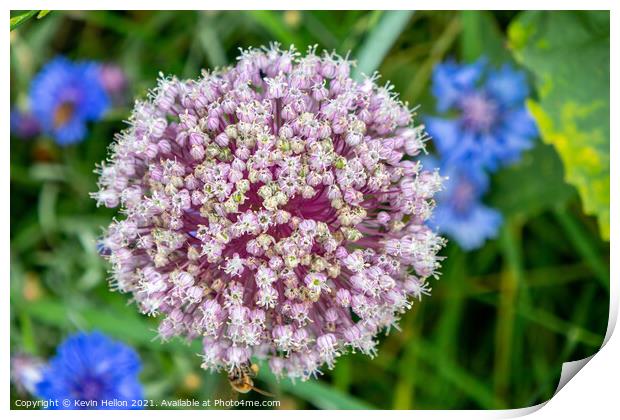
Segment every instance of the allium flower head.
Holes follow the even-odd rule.
[[[42,379],[36,386],[36,395],[43,399],[56,399],[61,400],[67,399],[72,402],[68,407],[62,406],[52,408],[63,409],[75,409],[80,408],[79,401],[98,401],[96,406],[91,404],[88,408],[106,409],[125,408],[119,405],[115,406],[106,406],[99,403],[104,400],[111,401],[115,400],[128,402],[128,408],[132,408],[131,400],[143,399],[142,387],[138,379],[138,374],[141,369],[139,357],[133,349],[119,342],[115,342],[101,333],[78,333],[69,337],[57,348],[57,352],[43,371]]]
[[[437,204],[433,216],[429,221],[429,225],[453,239],[465,250],[472,250],[481,247],[486,240],[496,237],[503,220],[502,216],[498,211],[483,204],[481,198],[488,189],[489,180],[487,174],[475,165],[467,164],[457,165],[453,162],[449,164],[442,164],[434,158],[428,157],[423,159],[424,166],[431,168],[439,168],[442,175],[446,176],[445,188],[437,194]]]
[[[437,101],[437,109],[440,113],[449,112],[446,117],[429,117],[424,120],[428,131],[432,137],[439,152],[446,161],[466,161],[494,171],[502,164],[518,159],[523,151],[531,147],[537,134],[535,123],[525,108],[525,99],[529,93],[525,74],[506,65],[497,70],[489,67],[485,59],[481,59],[474,63],[461,65],[451,61],[437,65],[434,69],[432,91]]]
[[[87,132],[86,122],[100,119],[109,106],[109,100],[100,78],[99,65],[93,62],[73,62],[63,57],[58,57],[46,64],[33,80],[30,89],[29,99],[33,114],[39,122],[43,131],[49,134],[61,145],[71,144],[83,140]]]
[[[424,224],[433,210],[432,196],[440,189],[442,180],[436,172],[423,171],[416,161],[402,159],[406,153],[413,156],[422,151],[425,135],[421,127],[412,127],[411,111],[396,98],[389,85],[379,87],[371,77],[358,84],[349,77],[351,63],[334,54],[316,55],[313,48],[303,57],[292,48],[283,52],[275,44],[271,48],[242,51],[236,66],[205,74],[198,80],[161,79],[148,101],[137,101],[127,130],[116,137],[109,161],[100,168],[100,189],[94,196],[101,205],[120,208],[124,218],[111,224],[102,242],[113,268],[113,282],[122,292],[131,292],[145,314],[165,314],[158,331],[163,340],[179,335],[190,339],[203,336],[205,369],[232,371],[247,364],[251,357],[267,358],[274,373],[307,379],[325,363],[331,369],[337,357],[349,350],[375,354],[375,336],[382,328],[394,326],[400,314],[411,306],[411,299],[427,292],[426,279],[438,271],[437,253],[445,242]]]

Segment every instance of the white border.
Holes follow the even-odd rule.
[[[10,9],[55,9],[59,10],[120,9],[166,9],[174,6],[173,10],[218,9],[224,4],[227,10],[254,9],[291,9],[295,10],[328,9],[348,10],[353,9],[405,9],[409,8],[439,10],[470,9],[495,9],[516,10],[539,9],[596,9],[611,10],[611,75],[618,74],[617,30],[620,20],[614,7],[617,2],[599,0],[577,1],[553,1],[529,0],[497,2],[488,0],[446,1],[441,4],[427,0],[411,2],[384,0],[380,2],[364,0],[335,2],[331,0],[276,1],[266,0],[261,2],[242,0],[226,3],[189,0],[176,0],[172,2],[157,0],[114,0],[85,4],[84,0],[38,1],[25,0],[19,1],[9,0],[2,17],[6,25],[2,43],[2,53],[6,64],[0,68],[7,93],[10,85],[10,68],[8,64],[10,46],[8,24]],[[587,416],[595,418],[610,418],[618,413],[619,402],[617,389],[620,370],[620,339],[612,335],[618,312],[618,288],[620,252],[617,246],[611,248],[611,299],[609,325],[606,337],[606,344],[578,374],[576,379],[570,381],[548,403],[523,409],[495,411],[405,411],[357,412],[351,415],[366,417],[382,416],[423,419],[463,418],[480,419],[516,417],[532,413],[535,419],[582,419]],[[4,328],[2,336],[2,367],[3,378],[0,393],[5,411],[10,406],[9,383],[8,379],[10,351],[9,328],[10,304],[8,291],[9,281],[10,246],[8,229],[10,217],[9,206],[0,206],[2,218],[2,240],[0,250],[3,272],[4,304],[0,314]],[[10,153],[9,128],[10,98],[6,95],[0,112],[3,134],[0,144],[5,149],[0,158],[1,184],[0,197],[10,198]],[[224,419],[243,415],[261,418],[285,418],[293,413],[278,411],[253,412],[223,411],[211,412],[183,411],[174,414],[186,417],[205,418],[212,415]],[[104,418],[110,414],[100,411],[78,412],[39,412],[11,411],[10,415],[16,418],[29,418],[33,416],[45,416],[63,418],[87,417]],[[296,411],[293,415],[299,419],[309,419],[318,415],[338,416],[349,415],[343,411],[314,413],[310,411]],[[133,414],[137,418],[167,418],[171,413],[164,411],[144,411]],[[612,76],[611,87],[611,116],[618,110],[618,87]],[[611,142],[611,162],[618,162],[620,140],[616,135]],[[619,192],[617,167],[611,165],[611,191]],[[611,218],[611,238],[620,238],[617,219]],[[619,214],[617,195],[611,194],[611,214]],[[617,133],[617,120],[611,120],[611,133]]]

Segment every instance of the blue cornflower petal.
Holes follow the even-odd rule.
[[[489,179],[487,174],[477,162],[470,162],[464,161],[457,163],[447,161],[443,161],[439,167],[441,176],[448,177],[444,184],[444,189],[438,193],[437,200],[451,199],[458,191],[458,189],[466,185],[473,201],[479,198],[488,190],[489,184]]]
[[[29,94],[29,98],[33,114],[41,125],[42,129],[56,139],[58,143],[64,145],[83,140],[87,133],[86,122],[100,119],[109,106],[109,100],[99,78],[98,64],[91,62],[73,62],[63,57],[59,57],[47,63],[32,81]]]
[[[437,146],[439,142],[435,141],[436,147],[441,156],[446,168],[454,166],[467,166],[473,168],[480,172],[485,168],[487,168],[490,160],[495,159],[494,155],[488,156],[489,150],[484,148],[484,139],[482,135],[462,128],[458,123],[455,123],[458,132],[455,134],[459,137],[453,144]],[[438,136],[433,138],[439,140]]]
[[[110,103],[110,100],[102,83],[100,75],[101,67],[98,63],[92,62],[79,63],[78,69],[84,84],[88,86],[90,91],[88,97],[88,99],[83,101],[83,107],[81,110],[81,114],[85,119],[92,120],[96,120],[100,119],[108,108]]]
[[[504,113],[502,127],[504,130],[508,130],[525,137],[532,138],[538,136],[538,130],[534,120],[528,111],[524,106],[522,106],[510,110]]]
[[[531,147],[538,133],[534,121],[526,111],[524,101],[528,94],[526,75],[506,64],[498,70],[486,69],[487,62],[483,59],[471,65],[459,65],[451,61],[437,66],[433,80],[433,93],[436,97],[438,111],[443,112],[449,109],[453,109],[454,118],[427,117],[425,121],[427,128],[443,161],[447,163],[459,165],[461,161],[482,166],[486,170],[495,171],[502,165],[519,159],[523,151]]]
[[[488,239],[495,237],[502,222],[501,214],[497,211],[482,204],[480,200],[489,187],[488,175],[476,161],[471,162],[463,160],[459,162],[439,161],[433,157],[424,157],[421,164],[427,169],[439,168],[441,175],[447,178],[444,183],[444,189],[437,194],[435,211],[429,225],[452,238],[465,250],[471,250],[479,247]]]
[[[426,117],[424,120],[425,127],[427,132],[433,140],[433,142],[439,153],[443,155],[456,148],[461,141],[461,129],[457,120],[448,119],[436,117]]]
[[[466,213],[456,213],[453,208],[448,206],[438,205],[436,209],[433,224],[436,225],[440,232],[444,233],[454,240],[465,250],[469,251],[479,248],[488,240],[496,237],[502,224],[503,219],[500,213],[496,210],[486,206],[476,200]]]
[[[61,146],[72,144],[79,142],[83,140],[87,132],[87,128],[86,124],[84,120],[79,118],[73,117],[63,125],[55,130],[55,134],[56,142]]]
[[[522,104],[528,95],[529,91],[525,73],[514,69],[510,65],[505,64],[498,70],[490,70],[486,80],[485,87],[489,94],[505,107],[511,107]]]
[[[453,61],[449,61],[436,65],[433,72],[432,92],[437,101],[437,108],[440,112],[444,112],[453,107],[459,101],[463,94],[474,89],[480,78],[487,60],[483,58],[469,65],[460,65]]]
[[[500,164],[505,162],[507,154],[512,154],[513,150],[508,150],[500,132],[495,131],[491,133],[482,133],[477,136],[476,144],[478,149],[476,155],[481,166],[490,171],[494,171],[498,169]]]
[[[69,337],[58,347],[56,356],[51,359],[48,367],[44,370],[42,380],[36,385],[36,393],[39,398],[47,399],[71,400],[70,407],[61,406],[52,408],[67,409],[77,409],[76,401],[96,401],[95,405],[88,407],[93,409],[136,408],[131,406],[131,400],[143,399],[143,391],[137,375],[141,369],[141,362],[136,352],[131,348],[121,343],[113,341],[109,337],[97,332],[92,333],[78,333]],[[127,402],[126,406],[106,406],[100,402],[117,400]]]
[[[496,129],[491,137],[485,142],[484,142],[487,154],[484,160],[487,168],[494,171],[499,165],[513,162],[518,160],[521,156],[522,152],[531,148],[534,146],[534,141],[538,134],[538,131],[534,121],[523,106],[505,113],[502,124]]]

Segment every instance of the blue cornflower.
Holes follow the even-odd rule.
[[[503,220],[500,212],[483,204],[480,199],[487,190],[489,182],[488,177],[478,166],[469,164],[458,165],[446,162],[440,163],[432,157],[422,158],[424,168],[439,168],[441,174],[448,178],[444,183],[444,189],[437,194],[433,218],[429,220],[429,225],[452,238],[465,250],[472,250],[481,247],[485,241],[496,237]]]
[[[490,68],[484,58],[473,63],[461,65],[451,61],[440,64],[435,67],[433,74],[432,92],[437,102],[437,110],[441,113],[446,113],[445,117],[426,117],[425,122],[428,133],[432,136],[438,151],[445,161],[466,161],[478,164],[488,170],[495,170],[502,164],[517,160],[523,151],[531,147],[537,134],[537,127],[525,107],[525,99],[528,95],[528,87],[525,74],[512,68],[508,63],[499,69]]]
[[[32,111],[45,132],[54,137],[59,144],[64,145],[75,143],[83,140],[87,133],[86,122],[100,119],[109,106],[108,96],[101,82],[99,65],[93,62],[73,62],[63,57],[58,57],[46,64],[33,80],[30,89],[29,98]]]
[[[70,403],[68,407],[62,405],[57,409],[74,409],[83,408],[98,409],[131,408],[131,400],[143,399],[143,391],[137,375],[141,369],[141,363],[138,355],[133,349],[122,343],[116,342],[99,332],[85,333],[81,332],[68,337],[57,349],[57,353],[43,372],[42,379],[36,386],[36,395],[42,399],[57,399],[61,401],[68,399]],[[127,401],[127,408],[118,404],[110,406],[102,404],[103,400],[108,401]],[[97,401],[86,407],[80,407],[80,401],[88,402]]]

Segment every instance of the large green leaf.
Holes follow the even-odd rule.
[[[531,217],[544,210],[561,205],[575,196],[575,189],[564,182],[562,166],[557,154],[551,146],[538,142],[535,148],[525,153],[520,161],[503,169],[492,178],[493,187],[488,198],[489,203],[501,210],[504,215],[508,217],[516,216]]]
[[[582,198],[585,212],[598,216],[601,234],[605,239],[609,239],[610,201],[610,158],[609,99],[610,67],[609,12],[525,12],[512,22],[509,31],[511,47],[517,59],[534,74],[539,99],[528,101],[528,106],[539,126],[543,140],[556,148],[564,164],[566,180],[576,186]]]

